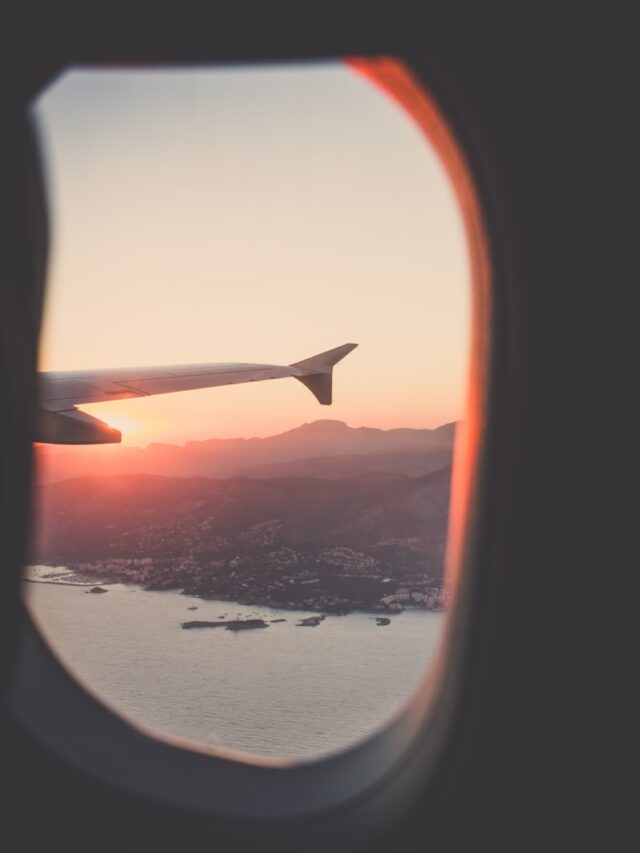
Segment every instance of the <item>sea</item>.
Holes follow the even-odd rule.
[[[380,728],[397,712],[421,680],[434,657],[442,632],[445,614],[414,608],[390,616],[390,625],[377,625],[375,614],[359,612],[341,616],[329,615],[316,627],[299,627],[297,623],[312,613],[196,598],[173,591],[146,591],[135,585],[100,584],[107,594],[87,593],[93,585],[71,585],[66,569],[30,565],[25,573],[24,594],[32,619],[57,657],[75,679],[122,717],[153,730],[160,737],[165,733],[210,746],[223,746],[247,753],[309,760],[343,750]],[[223,628],[182,629],[182,622],[193,620],[216,621],[220,619],[262,618],[269,627],[234,632]]]

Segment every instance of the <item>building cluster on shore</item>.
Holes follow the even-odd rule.
[[[440,572],[424,570],[430,563],[427,543],[417,538],[384,540],[365,550],[342,546],[283,546],[278,540],[279,520],[253,526],[235,538],[235,543],[223,538],[213,546],[209,539],[207,552],[173,556],[161,556],[157,540],[154,547],[146,541],[153,556],[120,556],[107,559],[67,562],[67,566],[79,577],[104,583],[119,582],[140,584],[147,590],[178,590],[203,598],[235,601],[242,603],[337,613],[366,610],[389,613],[400,612],[408,605],[438,611],[446,605]]]

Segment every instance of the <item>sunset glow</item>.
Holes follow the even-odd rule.
[[[153,429],[153,423],[147,419],[130,417],[124,409],[121,402],[119,403],[109,403],[97,405],[88,405],[78,406],[78,408],[100,419],[111,427],[121,431],[124,442],[133,442],[138,436],[148,434],[149,430]]]
[[[346,63],[329,62],[299,66],[162,70],[74,70],[62,76],[41,98],[35,108],[47,178],[52,236],[47,301],[41,348],[41,369],[55,370],[219,361],[289,364],[353,339],[361,346],[336,368],[333,407],[322,408],[299,383],[287,379],[81,407],[123,432],[123,443],[139,445],[219,437],[271,435],[320,418],[340,419],[355,427],[434,427],[462,416],[469,347],[470,274],[461,208],[437,153],[403,106]]]

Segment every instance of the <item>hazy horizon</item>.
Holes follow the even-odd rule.
[[[406,430],[418,432],[422,431],[433,432],[448,426],[458,424],[460,419],[445,422],[432,427],[418,427],[401,425],[385,427],[378,427],[367,424],[354,425],[338,418],[320,417],[309,421],[305,421],[267,435],[231,435],[223,436],[211,435],[207,437],[195,439],[186,439],[182,441],[151,441],[147,444],[130,444],[125,442],[107,445],[51,445],[40,442],[34,442],[35,446],[40,447],[63,448],[69,451],[102,447],[105,451],[110,447],[114,452],[120,447],[134,447],[143,450],[155,444],[165,444],[176,447],[182,447],[191,443],[204,443],[210,441],[225,441],[266,439],[294,432],[304,427],[325,423],[332,423],[346,426],[350,430],[377,430],[383,432],[402,431]]]
[[[353,427],[340,420],[324,418],[304,423],[269,436],[210,437],[188,440],[181,444],[157,441],[141,446],[121,444],[80,446],[35,444],[36,482],[42,484],[89,476],[145,474],[176,477],[208,477],[221,478],[239,476],[263,478],[287,476],[327,479],[345,478],[382,471],[409,476],[420,476],[450,464],[456,421],[435,428],[395,427],[384,429],[373,427]],[[443,429],[441,436],[432,435]]]

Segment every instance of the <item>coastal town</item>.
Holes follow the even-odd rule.
[[[440,611],[445,605],[445,594],[441,578],[424,571],[424,560],[428,561],[428,544],[416,537],[404,540],[383,540],[366,552],[346,547],[297,548],[279,547],[274,539],[279,525],[276,521],[269,524],[261,523],[246,533],[241,551],[236,543],[221,539],[216,552],[205,561],[195,556],[167,557],[158,556],[126,557],[70,563],[65,566],[72,572],[64,580],[105,585],[115,582],[137,584],[148,590],[179,590],[190,596],[249,604],[339,614],[359,610],[396,614],[408,606]]]

